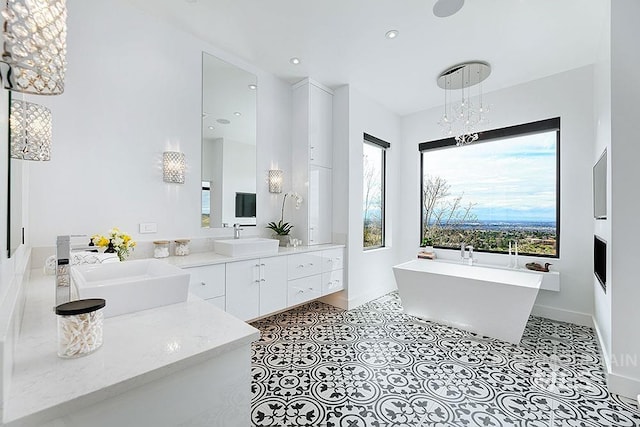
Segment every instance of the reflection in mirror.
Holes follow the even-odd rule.
[[[256,97],[257,79],[255,75],[240,69],[209,54],[203,52],[202,151],[202,168],[201,191],[202,196],[201,227],[232,227],[236,222],[242,225],[256,225],[255,199],[256,191]]]
[[[9,152],[11,145],[9,139],[10,132],[6,129],[2,129],[2,137],[7,139],[6,146],[3,140],[2,146],[10,147],[7,151],[8,165],[8,193],[7,202],[8,206],[7,211],[7,256],[11,258],[17,249],[24,241],[24,236],[22,220],[22,192],[23,182],[22,177],[23,161],[18,159],[12,159]],[[2,106],[0,112],[2,116],[2,123],[9,125],[9,116],[11,101],[11,92],[1,89],[2,95],[0,103]]]

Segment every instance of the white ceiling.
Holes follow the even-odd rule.
[[[449,18],[436,18],[432,12],[434,0],[128,0],[140,8],[194,35],[292,83],[309,76],[331,87],[349,84],[399,115],[404,115],[442,104],[443,94],[436,84],[437,75],[449,66],[468,60],[482,60],[490,63],[494,71],[483,85],[486,92],[533,80],[595,62],[606,3],[600,0],[467,0],[461,11]],[[395,40],[385,39],[385,32],[394,28],[401,33]],[[288,60],[293,56],[301,58],[301,64],[294,66]]]

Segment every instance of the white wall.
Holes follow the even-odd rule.
[[[598,59],[594,66],[594,106],[595,144],[594,157],[591,164],[596,163],[605,149],[611,152],[611,33],[611,0],[604,0],[605,6],[603,12],[603,25],[598,52]],[[594,274],[593,279],[594,307],[594,324],[597,330],[606,365],[610,369],[611,339],[611,291],[605,293]],[[607,207],[608,217],[604,220],[594,220],[594,233],[609,243],[611,239],[611,155],[608,152],[607,179]],[[611,282],[611,248],[608,244],[606,283],[610,288]]]
[[[640,29],[637,25],[637,19],[640,15],[640,3],[636,0],[611,0],[611,134],[610,153],[611,179],[611,237],[609,242],[611,279],[609,290],[611,294],[611,373],[609,377],[609,387],[612,392],[634,397],[640,393],[640,342],[638,328],[640,321],[640,311],[637,306],[640,301],[640,289],[638,285],[637,270],[638,261],[637,248],[640,241],[640,229],[638,225],[638,192],[637,180],[640,151],[638,140],[640,133],[640,108],[637,103],[640,98],[640,86],[638,82],[638,71],[640,67],[640,51],[636,45],[640,37]]]
[[[104,232],[115,225],[131,233],[137,240],[154,240],[159,238],[202,237],[221,235],[221,230],[200,229],[201,60],[203,50],[258,76],[257,94],[258,226],[255,231],[262,233],[264,225],[278,215],[278,202],[269,195],[265,176],[274,163],[286,171],[290,162],[290,132],[291,98],[289,85],[269,74],[140,11],[119,0],[92,2],[68,0],[68,66],[65,94],[54,97],[40,97],[38,101],[50,107],[53,115],[53,139],[52,160],[32,168],[30,191],[30,218],[32,246],[52,246],[57,234]],[[163,183],[161,172],[161,153],[166,150],[180,150],[186,154],[187,166],[185,185]],[[156,222],[158,234],[137,235],[139,222]]]
[[[583,323],[590,323],[593,309],[593,292],[591,264],[592,236],[591,173],[593,157],[593,69],[589,66],[484,95],[491,106],[489,128],[498,128],[561,116],[561,182],[560,259],[554,260],[552,268],[561,272],[561,292],[540,291],[536,304],[547,315]],[[402,192],[402,207],[399,221],[402,225],[400,237],[401,257],[406,260],[414,258],[419,245],[420,231],[420,188],[418,143],[442,138],[442,133],[438,123],[443,108],[439,107],[403,117],[403,138],[401,158],[402,170],[401,184]],[[507,255],[476,254],[480,262],[508,264]],[[454,250],[439,250],[438,256],[459,257],[459,252]],[[522,264],[529,259],[521,259]]]
[[[351,86],[343,86],[334,92],[334,163],[333,167],[334,191],[334,233],[340,235],[347,233],[348,284],[347,301],[346,305],[350,308],[363,304],[396,288],[391,267],[398,262],[398,244],[397,235],[399,231],[400,200],[402,196],[399,180],[401,173],[400,156],[401,134],[399,117],[362,94]],[[363,186],[363,136],[364,132],[389,142],[392,146],[387,151],[386,198],[386,248],[363,251],[363,227],[362,208]]]

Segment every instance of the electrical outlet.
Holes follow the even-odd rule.
[[[155,223],[140,223],[139,226],[139,233],[142,234],[156,233],[157,231],[157,224]]]

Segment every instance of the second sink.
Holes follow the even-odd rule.
[[[236,256],[271,255],[275,255],[278,253],[279,241],[274,239],[260,238],[243,238],[237,239],[214,240],[214,249],[216,253],[228,256]]]

